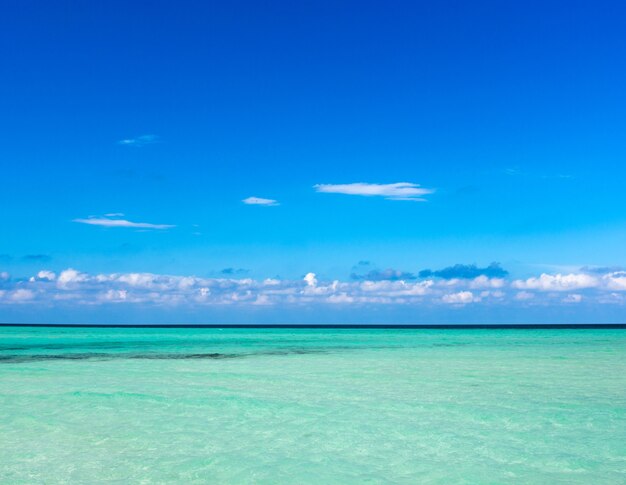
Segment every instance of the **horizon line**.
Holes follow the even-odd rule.
[[[221,329],[236,328],[243,329],[247,328],[254,329],[376,329],[511,329],[626,329],[626,323],[583,323],[579,324],[571,323],[560,324],[556,323],[536,324],[63,324],[41,323],[0,323],[0,327],[33,327],[56,328],[198,328]]]

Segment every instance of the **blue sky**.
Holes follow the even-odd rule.
[[[626,36],[622,22],[626,9],[622,2],[348,2],[75,2],[9,1],[0,19],[0,43],[2,47],[0,246],[0,321],[289,321],[324,322],[623,321],[626,314],[626,215],[626,143]],[[263,280],[278,281],[283,293],[266,292]],[[62,274],[77,275],[72,288],[58,280]],[[180,281],[166,278],[197,278],[180,294]],[[488,269],[494,261],[506,274],[493,277]],[[473,281],[481,276],[504,280],[496,284]],[[302,278],[314,272],[315,286]],[[152,280],[127,277],[151,274]]]

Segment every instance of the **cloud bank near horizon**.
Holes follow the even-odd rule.
[[[626,271],[618,271],[601,274],[583,273],[557,274],[543,274],[525,279],[510,279],[480,275],[474,278],[437,279],[429,278],[411,280],[395,279],[364,279],[355,281],[323,280],[312,272],[297,280],[268,278],[263,280],[230,277],[210,278],[142,273],[110,273],[90,274],[69,268],[57,273],[44,269],[27,279],[15,279],[5,272],[0,273],[0,305],[17,305],[28,304],[32,306],[127,304],[175,307],[186,306],[236,306],[257,305],[294,306],[339,305],[347,306],[396,305],[420,307],[429,306],[443,306],[462,307],[469,305],[510,306],[568,306],[586,303],[599,304],[626,305]]]

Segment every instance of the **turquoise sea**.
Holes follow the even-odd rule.
[[[359,483],[452,484],[626,484],[626,330],[604,329],[511,330],[343,329],[258,329],[60,328],[0,327],[0,484],[112,483],[339,484]]]

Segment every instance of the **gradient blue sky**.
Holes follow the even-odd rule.
[[[553,1],[493,2],[57,2],[5,1],[0,18],[0,45],[2,49],[0,243],[0,320],[7,321],[381,321],[396,322],[625,321],[626,211],[626,35],[624,2]],[[191,288],[198,291],[224,279],[278,280],[297,297],[291,301],[252,291],[258,305],[195,302],[190,296],[169,303],[134,297],[136,286],[74,287],[77,296],[69,299],[57,277],[70,267],[93,279],[99,274],[147,274],[202,278]],[[480,276],[492,261],[505,270],[502,297],[482,296],[465,275],[456,286],[446,277],[435,277],[432,288],[450,286],[418,301],[360,299],[363,281],[424,283],[418,272],[474,263]],[[409,182],[433,191],[419,201],[319,192],[319,184],[390,184]],[[587,275],[597,281],[556,288],[517,284],[544,275],[552,278]],[[325,300],[306,300],[303,290],[330,286],[333,280],[352,286],[325,290]],[[143,223],[173,227],[108,227],[97,219]],[[273,206],[242,203],[249,196],[274,200]],[[54,272],[54,278],[29,279],[42,270]],[[124,298],[99,298],[111,291],[126,291]],[[314,287],[302,279],[308,272],[317,275]],[[158,299],[170,291],[161,285]]]

